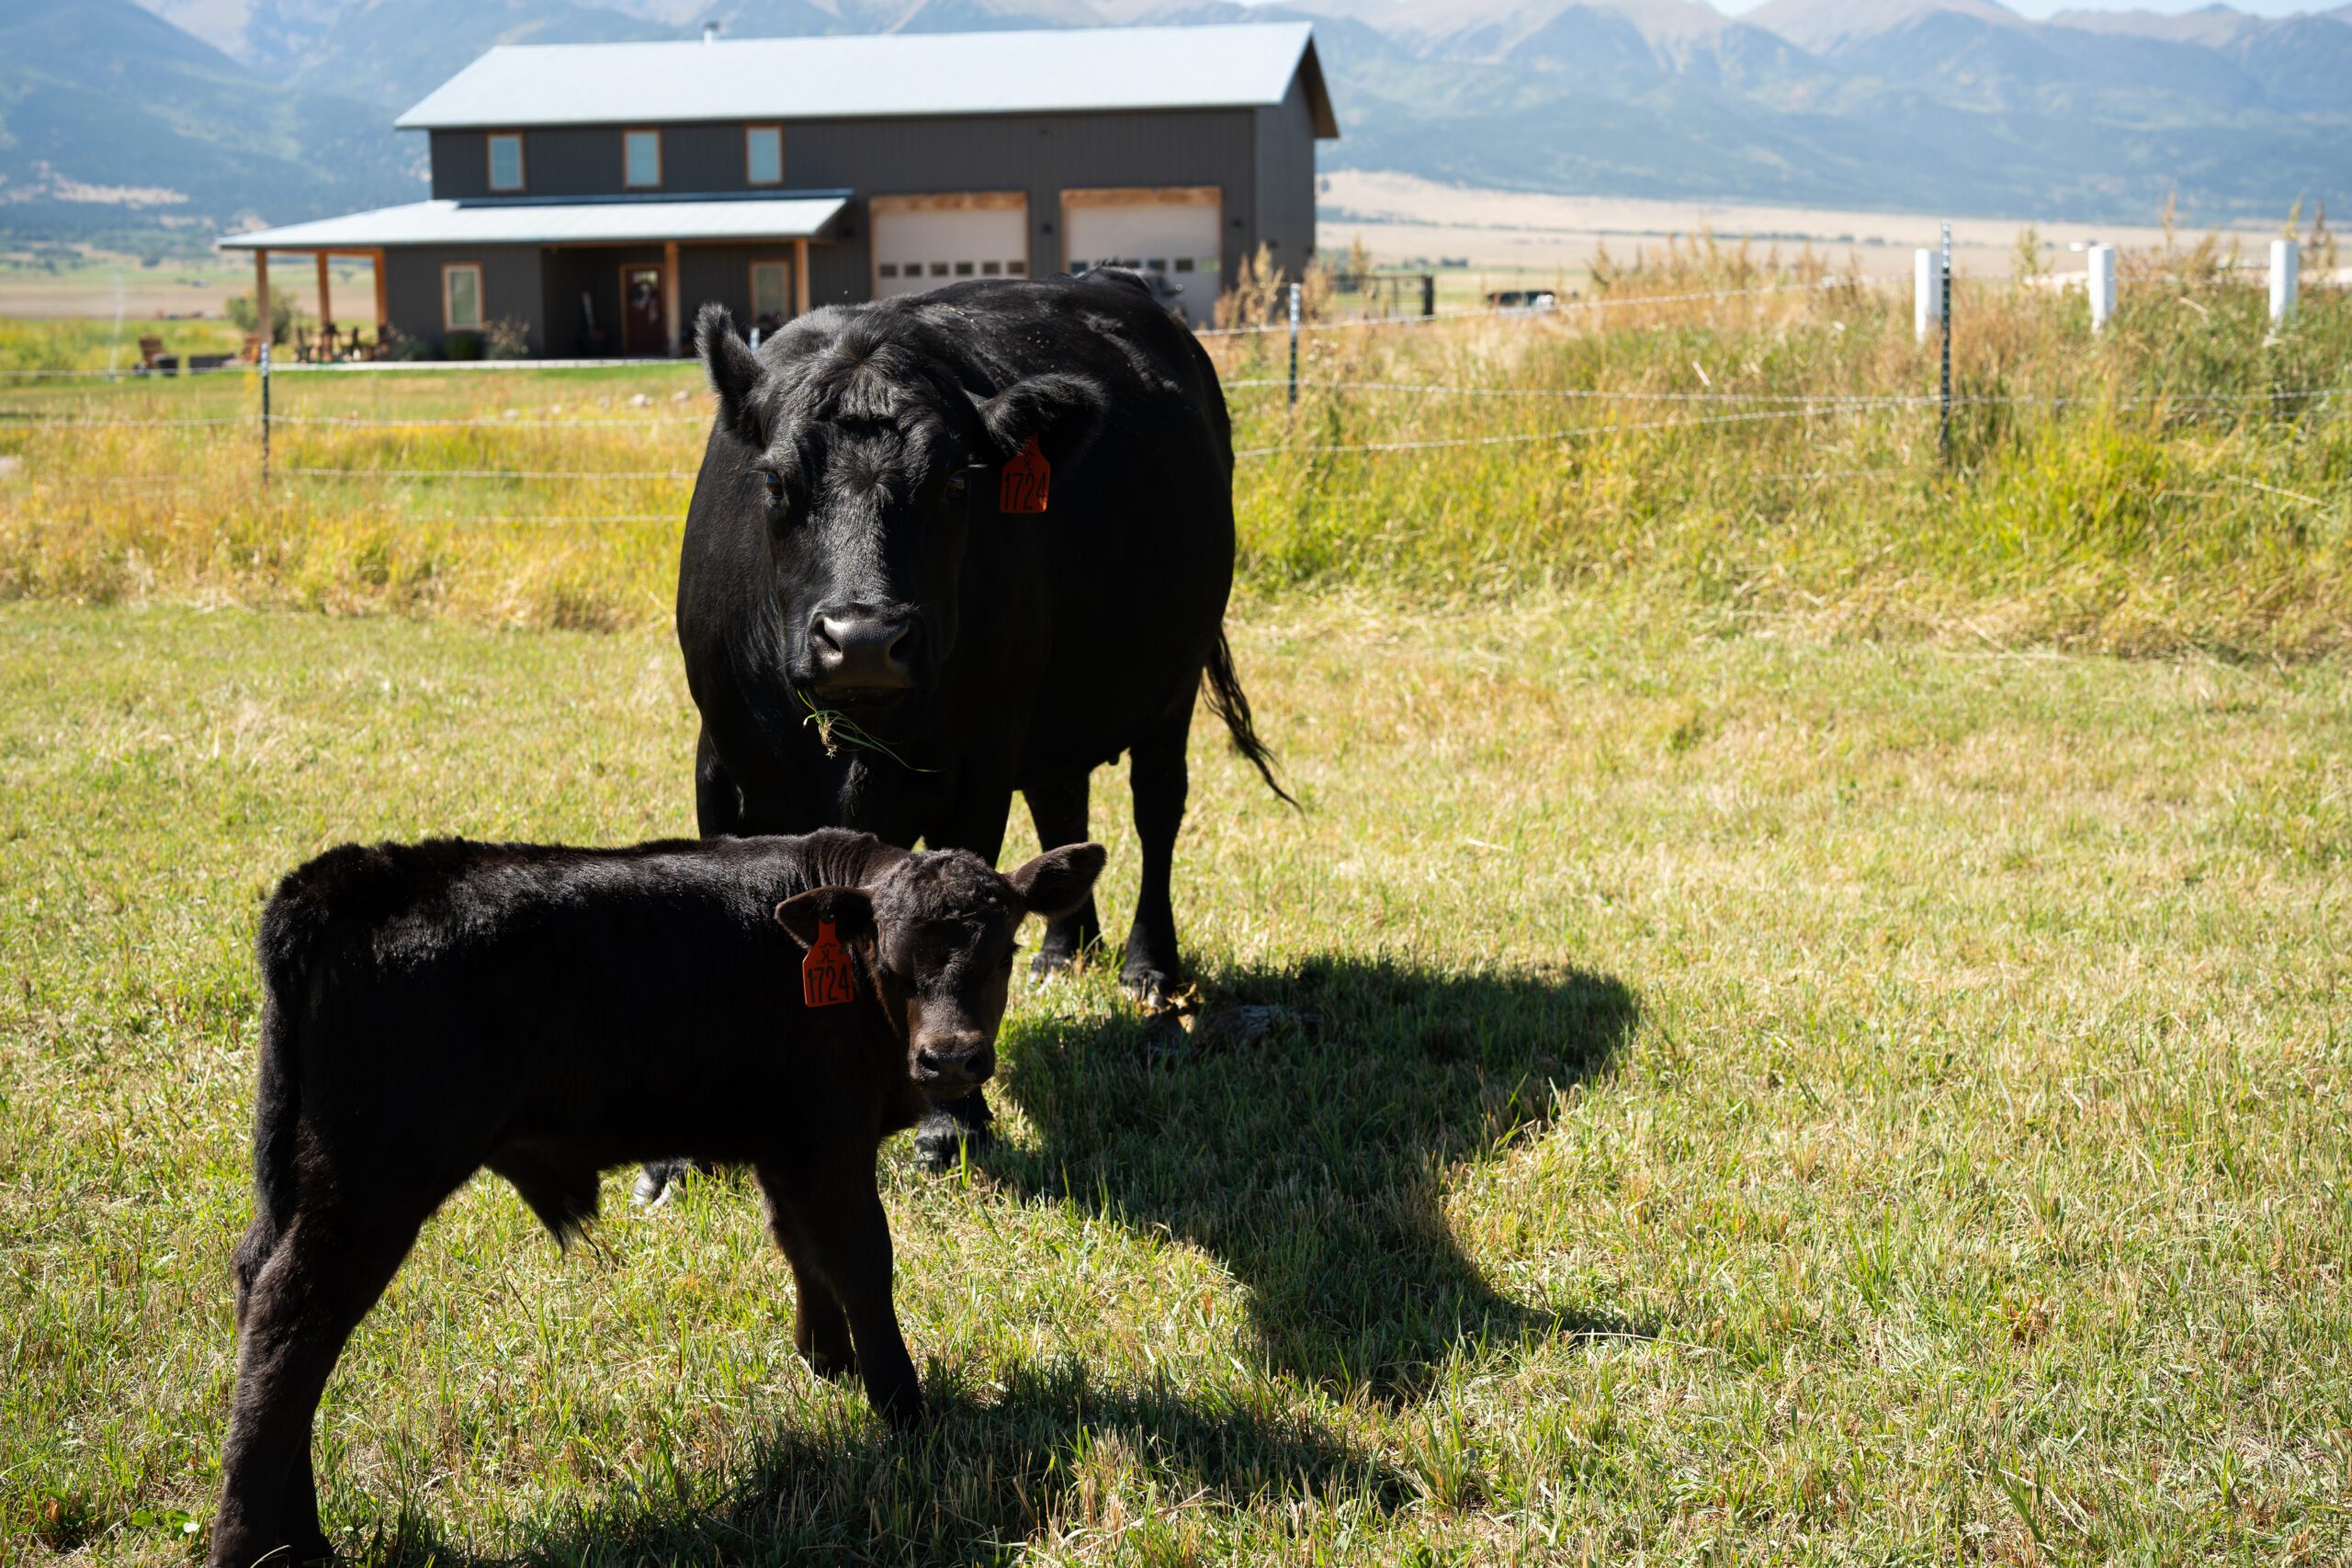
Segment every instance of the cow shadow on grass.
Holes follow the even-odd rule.
[[[1271,1363],[1340,1392],[1363,1387],[1390,1404],[1419,1401],[1436,1371],[1456,1348],[1645,1330],[1588,1305],[1521,1303],[1497,1292],[1458,1244],[1444,1215],[1446,1173],[1544,1126],[1564,1089],[1600,1071],[1631,1033],[1639,1012],[1634,994],[1613,977],[1572,968],[1463,975],[1428,972],[1388,962],[1328,956],[1280,970],[1219,976],[1190,1034],[1125,1012],[1093,1031],[1069,1031],[1041,1019],[1009,1031],[1002,1089],[1038,1131],[1034,1146],[998,1145],[982,1157],[989,1174],[1038,1200],[1073,1202],[1137,1227],[1160,1228],[1213,1254],[1247,1288],[1252,1325]]]
[[[893,1437],[852,1397],[828,1416],[779,1419],[725,1475],[698,1475],[640,1461],[636,1477],[611,1485],[561,1523],[524,1530],[514,1551],[486,1557],[452,1543],[412,1505],[374,1529],[356,1559],[408,1568],[490,1568],[491,1564],[671,1563],[786,1564],[814,1561],[961,1562],[1008,1558],[1051,1523],[1142,1531],[1142,1557],[1181,1558],[1191,1513],[1342,1496],[1385,1516],[1415,1495],[1408,1478],[1386,1462],[1308,1422],[1234,1401],[1197,1404],[1158,1383],[1125,1389],[1095,1382],[1079,1362],[1017,1363],[986,1396],[933,1380],[933,1427],[913,1438]]]

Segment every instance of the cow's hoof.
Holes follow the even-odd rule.
[[[854,1352],[835,1351],[811,1347],[801,1349],[803,1359],[814,1373],[828,1382],[840,1382],[855,1378],[860,1367]]]
[[[1156,967],[1130,964],[1122,973],[1121,985],[1141,1011],[1148,1015],[1162,1012],[1170,1008],[1177,996],[1178,987],[1174,976]]]
[[[917,1129],[916,1146],[920,1161],[926,1169],[938,1174],[957,1168],[967,1156],[976,1156],[989,1146],[994,1139],[985,1118],[972,1122],[960,1117],[944,1105],[930,1111]]]
[[[650,1210],[659,1208],[666,1203],[674,1190],[676,1177],[681,1171],[675,1164],[648,1164],[643,1167],[632,1190],[631,1202],[636,1208]]]
[[[1046,948],[1038,952],[1032,959],[1029,968],[1032,983],[1040,987],[1081,965],[1080,955],[1075,952],[1066,952]]]

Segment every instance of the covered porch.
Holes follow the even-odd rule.
[[[319,271],[322,318],[331,321],[330,258],[365,255],[374,262],[379,333],[374,355],[464,358],[677,356],[688,351],[691,316],[707,301],[726,304],[742,324],[773,327],[809,309],[809,245],[830,242],[840,227],[849,192],[827,191],[751,197],[638,197],[578,200],[430,201],[226,237],[218,245],[254,255],[257,318],[269,321],[269,259],[289,254],[314,256]]]

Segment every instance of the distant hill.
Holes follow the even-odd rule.
[[[209,231],[258,213],[318,212],[414,198],[423,189],[421,152],[388,136],[380,107],[274,84],[127,0],[11,0],[0,13],[0,225],[13,231],[72,231],[171,224]]]
[[[2080,218],[2146,218],[2175,189],[2193,220],[2282,214],[2299,196],[2352,209],[2352,7],[2274,20],[2216,6],[2181,16],[2076,11],[2036,23],[1991,0],[1774,0],[1734,18],[1698,0],[1290,0],[1244,6],[1223,0],[145,0],[153,17],[120,0],[12,0],[0,28],[0,227],[118,223],[130,212],[288,220],[413,195],[422,146],[390,130],[391,118],[493,44],[689,37],[712,21],[729,37],[1313,18],[1344,136],[1318,152],[1326,166],[1392,170],[1466,185],[1596,194]]]

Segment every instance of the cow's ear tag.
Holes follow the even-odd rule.
[[[1000,479],[999,511],[1005,513],[1045,513],[1048,509],[1050,466],[1040,449],[1037,439],[1034,434],[1002,468]]]
[[[811,1010],[845,1004],[854,999],[854,975],[851,957],[837,937],[833,921],[820,921],[818,937],[805,954],[802,968],[804,1004]]]

